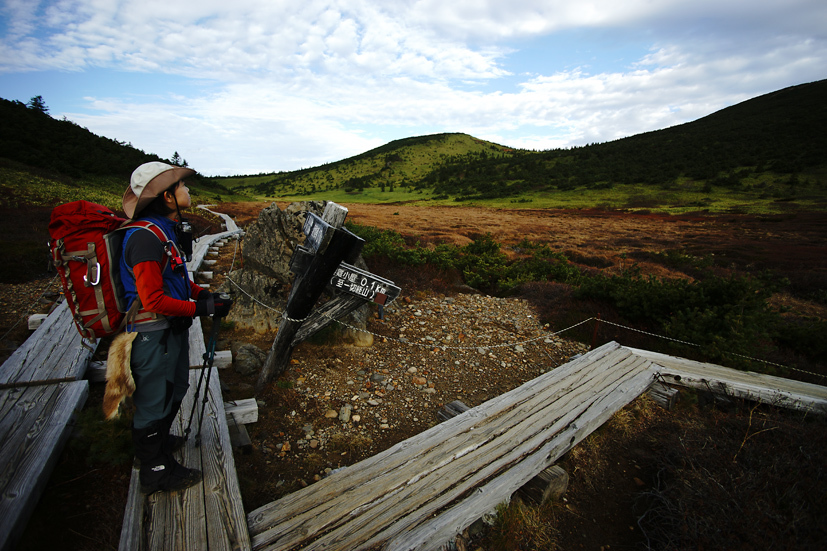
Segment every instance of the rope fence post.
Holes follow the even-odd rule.
[[[595,319],[595,323],[593,333],[591,345],[591,349],[593,350],[595,348],[596,344],[598,329],[601,319],[601,313],[598,313],[596,317],[593,319]]]

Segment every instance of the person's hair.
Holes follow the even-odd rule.
[[[163,217],[165,217],[176,211],[174,208],[168,208],[164,199],[164,194],[167,192],[174,193],[181,181],[179,180],[171,185],[156,196],[151,203],[150,203],[138,214],[154,214]]]

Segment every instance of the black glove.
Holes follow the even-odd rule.
[[[223,318],[227,316],[233,304],[233,301],[229,294],[223,293],[213,293],[212,296],[214,302],[215,310],[214,317]]]
[[[196,307],[194,317],[211,316],[222,318],[227,316],[232,305],[233,301],[227,293],[211,293],[203,289],[198,295],[196,303]]]

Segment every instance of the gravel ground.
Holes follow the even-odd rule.
[[[0,283],[0,363],[6,360],[11,353],[25,341],[32,332],[28,328],[28,317],[33,314],[40,313],[47,313],[61,290],[60,282],[52,276],[33,280],[29,282],[18,284],[10,284]]]

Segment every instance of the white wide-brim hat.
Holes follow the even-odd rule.
[[[126,190],[123,197],[123,210],[128,218],[134,219],[140,211],[152,202],[156,197],[173,184],[197,173],[189,168],[179,167],[156,161],[142,164],[132,173],[130,185]]]

